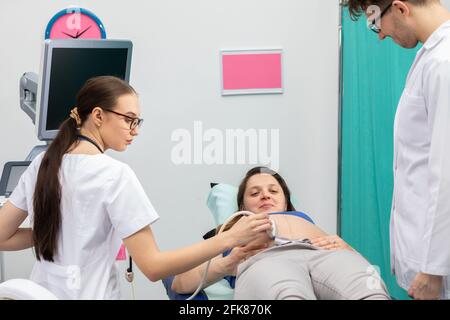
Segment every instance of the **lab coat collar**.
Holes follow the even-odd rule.
[[[450,32],[450,20],[441,25],[438,29],[434,31],[424,44],[423,47],[427,50],[429,50],[436,46],[444,37],[444,36]]]

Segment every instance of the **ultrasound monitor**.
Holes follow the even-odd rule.
[[[132,42],[125,40],[89,40],[71,39],[69,40],[46,40],[42,57],[41,69],[38,90],[36,114],[36,129],[39,140],[50,140],[54,139],[62,122],[69,117],[71,109],[75,107],[77,93],[88,79],[98,76],[116,76],[129,83],[132,51]]]

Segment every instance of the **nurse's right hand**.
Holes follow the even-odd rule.
[[[251,215],[247,216],[244,216],[228,231],[230,236],[233,238],[234,246],[243,246],[253,240],[262,233],[264,233],[272,229],[272,225],[267,213],[259,213]]]

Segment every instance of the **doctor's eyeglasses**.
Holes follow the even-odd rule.
[[[144,121],[144,119],[133,117],[120,113],[110,110],[104,109],[102,109],[106,112],[114,113],[115,114],[124,117],[126,122],[130,125],[130,130],[132,130],[138,127],[139,128],[141,127]]]
[[[380,13],[379,17],[377,17],[371,21],[370,22],[369,26],[368,24],[369,29],[378,34],[381,32],[381,28],[379,25],[381,22],[382,17],[384,16],[393,5],[395,1],[396,0],[394,0]],[[406,2],[409,0],[400,0],[398,1]]]
[[[391,2],[380,14],[379,16],[372,20],[368,26],[370,30],[378,34],[381,32],[381,28],[379,25],[381,22],[382,17],[385,15],[392,6],[393,4],[393,2]]]

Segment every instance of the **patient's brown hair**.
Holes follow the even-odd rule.
[[[245,210],[244,205],[244,196],[247,186],[249,180],[252,176],[260,174],[268,174],[272,175],[282,188],[285,198],[287,206],[287,211],[296,211],[296,210],[291,201],[291,194],[286,182],[278,173],[273,170],[266,167],[255,167],[248,171],[245,177],[242,181],[239,186],[237,198],[237,203],[239,210]]]

